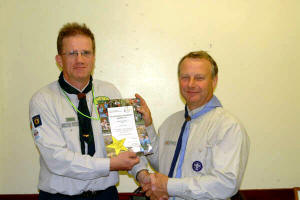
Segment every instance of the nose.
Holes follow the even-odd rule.
[[[195,81],[193,77],[192,76],[189,80],[188,85],[190,87],[194,87],[195,83]]]
[[[84,59],[81,53],[79,52],[76,57],[77,62],[83,62],[83,58]]]

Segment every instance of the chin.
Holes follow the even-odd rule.
[[[89,75],[87,72],[80,72],[82,73],[78,73],[76,74],[77,78],[82,79],[84,79],[90,76]]]

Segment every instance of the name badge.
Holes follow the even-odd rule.
[[[173,141],[167,140],[166,142],[165,140],[165,145],[176,145],[177,143],[177,141]]]
[[[65,122],[67,123],[62,123],[61,126],[63,128],[67,128],[72,127],[79,126],[79,122]]]

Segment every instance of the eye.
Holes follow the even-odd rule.
[[[73,51],[69,52],[69,55],[72,56],[77,56],[78,54],[78,52],[76,51]]]
[[[87,50],[85,50],[81,52],[81,55],[87,58],[90,58],[92,56],[92,52]]]
[[[195,76],[195,80],[200,81],[205,79],[205,77],[201,76]]]
[[[87,56],[91,55],[91,51],[83,51],[82,54],[83,56]]]
[[[184,75],[179,78],[182,80],[188,80],[189,78],[189,76],[184,76]]]

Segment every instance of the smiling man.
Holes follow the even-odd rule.
[[[118,199],[118,193],[115,186],[119,179],[117,170],[131,170],[134,176],[141,170],[145,173],[146,166],[139,164],[139,158],[134,152],[124,152],[115,157],[107,158],[106,155],[105,147],[95,98],[121,98],[120,92],[110,83],[98,80],[93,80],[91,75],[95,64],[95,41],[93,33],[85,25],[81,25],[77,23],[68,23],[61,28],[57,40],[57,50],[56,61],[62,70],[58,80],[51,83],[34,94],[30,102],[29,114],[34,140],[40,154],[40,171],[38,189],[40,190],[39,197],[40,200],[69,200],[74,199],[78,200],[91,199]],[[139,173],[140,178],[144,173]]]
[[[151,199],[166,199],[170,197],[174,197],[174,199],[227,199],[234,195],[238,190],[244,173],[247,161],[249,149],[249,144],[248,137],[245,130],[238,120],[222,108],[221,104],[217,97],[213,95],[218,79],[218,66],[212,57],[206,51],[199,51],[189,53],[181,59],[178,65],[178,76],[180,92],[186,103],[185,110],[177,112],[166,119],[159,129],[159,134],[157,135],[152,125],[152,120],[150,111],[145,102],[138,94],[137,97],[141,99],[142,106],[139,111],[143,113],[144,120],[147,126],[147,130],[155,153],[147,157],[151,164],[159,173],[151,174],[151,184],[143,185],[143,189]]]

